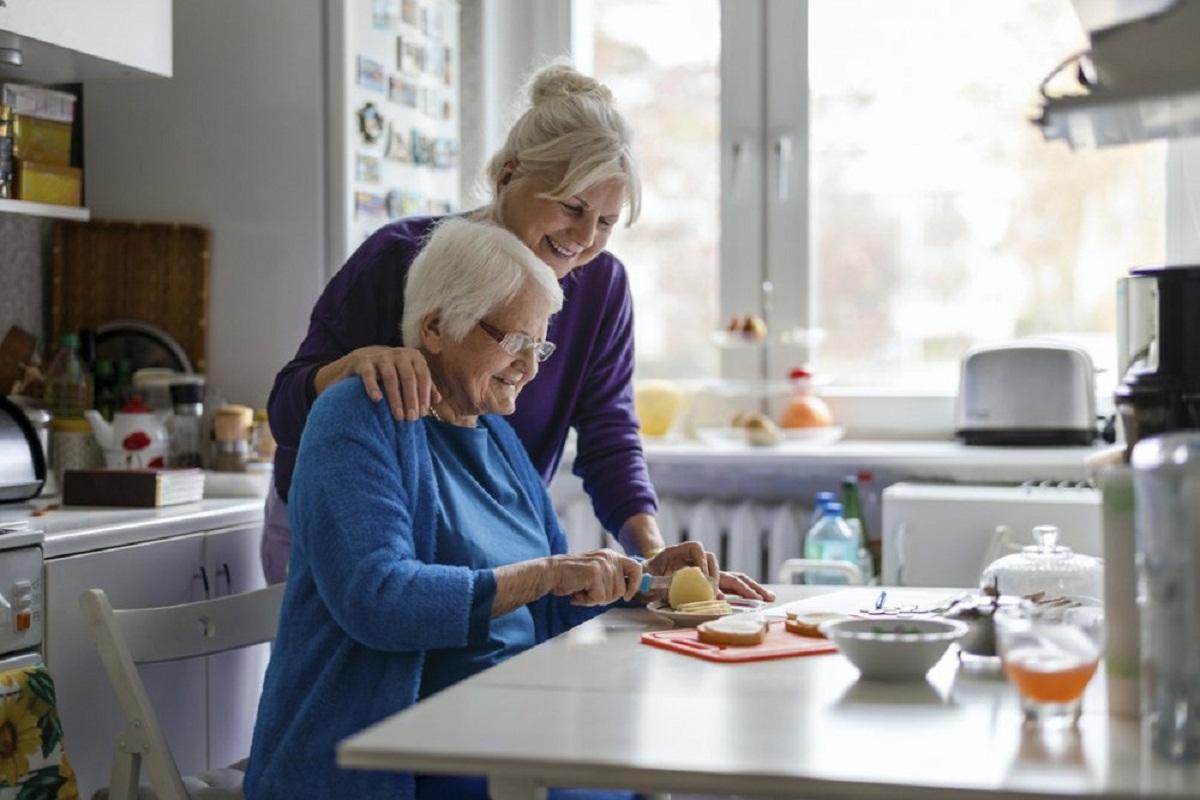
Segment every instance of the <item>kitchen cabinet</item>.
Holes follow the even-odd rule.
[[[252,523],[50,559],[46,563],[46,661],[58,688],[58,701],[68,751],[78,776],[81,797],[107,785],[113,742],[124,725],[120,711],[78,607],[78,596],[88,588],[103,588],[115,608],[179,604],[264,586],[257,550],[262,525]],[[142,676],[165,735],[182,773],[191,775],[210,768],[223,767],[247,755],[270,646],[264,645],[234,653],[141,667]]]
[[[173,9],[171,0],[108,0],[98,3],[81,0],[6,0],[0,6],[0,47],[19,49],[23,63],[20,67],[0,62],[0,79],[34,83],[75,83],[95,79],[162,77],[171,77],[173,68]]]

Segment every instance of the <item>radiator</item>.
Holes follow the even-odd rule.
[[[688,541],[698,541],[708,550],[718,555],[723,569],[745,573],[759,582],[777,582],[779,564],[787,559],[801,557],[803,535],[812,509],[793,502],[766,503],[755,501],[727,502],[668,496],[659,498],[658,525],[667,545]],[[596,518],[589,497],[581,494],[557,499],[556,508],[571,551],[575,553],[608,546],[620,550],[613,538],[602,529]]]

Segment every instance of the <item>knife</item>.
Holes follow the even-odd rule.
[[[656,590],[668,590],[673,579],[673,575],[665,575],[661,576],[644,573],[639,584],[639,593],[644,594]],[[709,577],[709,583],[714,587],[714,592],[719,599],[720,596],[719,589],[719,579],[715,577]]]

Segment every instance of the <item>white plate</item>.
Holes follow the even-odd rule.
[[[711,613],[704,614],[688,613],[673,611],[665,601],[653,601],[646,606],[652,613],[669,620],[679,627],[693,627],[704,622],[710,621],[728,615]],[[759,610],[767,606],[765,602],[758,600],[726,596],[726,600],[732,608],[732,614],[742,613]]]
[[[839,426],[825,426],[821,427],[797,428],[785,428],[781,431],[788,442],[803,442],[813,444],[831,444],[840,440],[844,434],[844,429]]]
[[[766,447],[816,445],[827,445],[838,441],[844,436],[844,429],[838,426],[790,429],[779,429],[783,439],[777,445],[765,445]],[[748,445],[747,437],[744,429],[735,427],[702,427],[697,430],[697,437],[701,442],[712,445]]]

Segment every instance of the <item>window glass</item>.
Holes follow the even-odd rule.
[[[638,377],[708,377],[717,375],[720,355],[709,339],[717,324],[719,282],[718,261],[719,227],[719,82],[720,24],[718,0],[595,0],[592,10],[594,31],[593,74],[612,89],[619,109],[634,128],[643,181],[643,213],[631,229],[620,226],[610,239],[610,249],[627,267],[635,303],[635,339]]]
[[[1165,146],[1162,142],[1073,152],[1062,142],[1047,142],[1029,121],[1040,81],[1064,58],[1087,44],[1068,0],[1008,0],[991,4],[948,0],[816,0],[809,4],[811,245],[817,326],[826,332],[816,362],[839,383],[925,389],[954,389],[960,357],[968,347],[1028,335],[1054,335],[1087,346],[1098,366],[1110,370],[1098,385],[1115,383],[1115,280],[1134,266],[1162,262],[1165,250]]]

